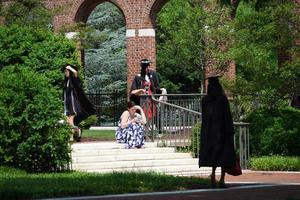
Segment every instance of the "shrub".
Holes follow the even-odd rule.
[[[77,53],[75,43],[65,37],[53,34],[52,32],[45,29],[40,29],[29,27],[22,27],[15,25],[8,27],[0,25],[0,71],[6,66],[13,65],[18,65],[24,67],[28,67],[35,71],[40,73],[50,78],[52,84],[59,86],[61,85],[63,74],[61,70],[62,66],[68,63],[78,64]]]
[[[192,133],[191,148],[193,152],[192,153],[194,158],[197,158],[199,153],[200,147],[200,139],[201,123],[199,122],[195,124],[192,129]]]
[[[60,100],[60,92],[54,89],[50,82],[46,77],[35,72],[27,68],[16,66],[10,66],[3,69],[0,73],[0,128],[1,132],[0,137],[0,163],[3,165],[12,166],[23,169],[30,172],[58,171],[66,168],[70,160],[69,153],[70,151],[68,143],[70,130],[64,125],[59,125],[58,122],[62,117],[62,104]]]
[[[250,168],[253,170],[275,171],[299,171],[300,169],[300,157],[293,157],[275,156],[262,156],[264,157],[255,158],[251,158],[250,161]]]
[[[300,111],[291,107],[287,107],[274,110],[260,109],[255,111],[248,117],[247,121],[250,122],[250,132],[251,134],[250,141],[251,155],[276,155],[299,156],[300,154]]]
[[[96,115],[92,115],[90,116],[86,119],[81,122],[80,125],[83,129],[89,129],[91,126],[96,124],[97,122],[97,117]]]

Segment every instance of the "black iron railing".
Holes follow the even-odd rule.
[[[99,126],[117,126],[118,124],[119,119],[122,113],[126,108],[126,106],[127,96],[126,91],[117,91],[109,92],[97,91],[99,92],[92,93],[88,93],[86,94],[88,98],[95,107],[96,109],[96,113],[98,120],[96,124],[94,125]]]

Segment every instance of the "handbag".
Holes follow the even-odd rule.
[[[234,176],[238,176],[242,174],[242,172],[240,164],[240,158],[237,156],[235,160],[235,164],[234,166],[230,168],[226,168],[225,171],[227,174]]]

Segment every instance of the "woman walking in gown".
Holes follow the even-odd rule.
[[[208,85],[207,94],[202,100],[202,122],[200,140],[199,167],[205,166],[212,167],[211,182],[211,186],[214,187],[216,186],[215,172],[217,167],[221,167],[221,176],[219,182],[220,187],[225,187],[225,169],[232,168],[235,164],[234,136],[234,131],[233,122],[231,114],[228,100],[224,93],[221,85],[219,82],[218,77],[210,77],[208,80]]]
[[[78,75],[78,71],[76,66],[74,66],[67,64],[65,68],[65,77],[63,85],[63,92],[64,108],[64,112],[67,118],[67,120],[68,124],[72,127],[75,138],[79,142],[81,138],[81,131],[78,127],[79,123],[91,115],[93,115],[95,112],[94,106],[92,105],[85,95],[81,85],[81,82]],[[73,138],[70,139],[73,140]]]

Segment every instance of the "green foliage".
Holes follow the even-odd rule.
[[[5,19],[5,24],[9,26],[13,24],[16,24],[20,26],[30,26],[38,28],[51,28],[52,13],[47,9],[41,0],[17,0],[19,1],[14,1],[7,7],[3,11],[2,15]]]
[[[204,57],[203,32],[204,23],[203,25],[204,12],[202,6],[192,6],[188,1],[176,0],[172,0],[164,6],[158,15],[157,22],[157,70],[160,75],[161,81],[161,85],[167,89],[169,93],[180,92],[199,92],[201,86],[203,62]]]
[[[231,45],[233,41],[232,35],[232,31],[230,26],[229,9],[226,7],[221,7],[214,2],[216,1],[210,0],[205,1],[206,15],[204,25],[205,23],[204,29],[205,29],[204,33],[205,55],[206,64],[205,67],[211,69],[215,71],[222,72],[226,71],[230,64],[230,60],[227,56],[228,49]]]
[[[48,77],[52,81],[53,85],[60,86],[63,78],[62,67],[67,63],[78,64],[78,57],[75,44],[63,36],[58,36],[47,30],[29,27],[21,27],[17,25],[13,25],[8,27],[4,26],[0,26],[0,70],[2,70],[5,66],[16,65],[29,68]]]
[[[253,170],[274,171],[299,171],[300,169],[300,157],[294,157],[274,156],[262,156],[264,157],[252,158],[250,160],[250,168]]]
[[[0,120],[1,139],[0,146],[0,162],[4,165],[25,169],[26,171],[33,172],[58,171],[67,169],[70,161],[69,137],[70,131],[66,126],[57,124],[62,117],[62,103],[60,99],[62,93],[58,89],[61,85],[63,76],[62,67],[67,63],[78,64],[78,59],[75,43],[67,39],[63,36],[55,35],[50,31],[51,25],[51,16],[40,0],[23,0],[21,1],[15,1],[5,7],[2,13],[5,18],[5,24],[0,26],[0,111],[1,115]]]
[[[1,132],[0,137],[0,162],[4,165],[12,166],[32,172],[58,171],[66,168],[70,160],[68,143],[70,130],[67,127],[58,125],[58,121],[62,118],[63,111],[60,99],[60,92],[54,89],[47,78],[37,73],[30,69],[19,66],[6,67],[0,71],[0,127]]]
[[[191,144],[191,148],[193,151],[192,153],[194,158],[198,158],[199,157],[198,153],[199,155],[200,145],[200,137],[201,127],[201,123],[199,122],[195,124],[192,129],[192,135]]]
[[[253,3],[241,3],[231,28],[234,32],[232,34],[234,41],[227,55],[229,59],[235,60],[237,67],[236,93],[251,96],[250,101],[255,102],[259,106],[275,109],[281,105],[287,105],[289,97],[300,87],[300,78],[299,45],[295,46],[295,39],[299,37],[299,15],[295,15],[295,6],[291,1],[279,2],[274,0],[267,3],[257,11]],[[287,56],[294,59],[283,59]]]
[[[97,117],[96,115],[92,115],[90,116],[86,119],[84,120],[80,123],[80,127],[82,127],[84,129],[89,129],[91,126],[96,124],[97,122]]]
[[[97,6],[90,15],[87,21],[87,26],[93,27],[94,31],[88,35],[90,45],[84,50],[85,58],[85,72],[87,83],[87,92],[95,92],[100,89],[106,92],[111,92],[117,90],[125,90],[127,86],[126,53],[125,41],[126,39],[125,22],[123,14],[121,12],[114,4],[106,2]]]
[[[293,108],[288,107],[286,108],[280,108],[276,110],[263,109],[259,109],[253,112],[247,119],[248,122],[250,122],[250,132],[251,134],[250,143],[251,155],[277,155],[300,156],[300,111]]]
[[[208,180],[197,177],[179,177],[151,172],[133,172],[121,173],[119,172],[103,174],[97,173],[78,173],[80,172],[64,173],[38,174],[25,174],[21,172],[14,174],[16,170],[12,170],[0,168],[0,183],[1,187],[0,194],[0,199],[39,199],[43,198],[68,197],[99,195],[124,194],[129,193],[155,192],[164,191],[172,191],[192,189],[208,188]]]

